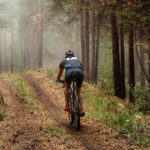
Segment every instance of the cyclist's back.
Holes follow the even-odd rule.
[[[69,85],[70,85],[71,81],[74,79],[76,79],[77,83],[77,87],[80,88],[81,88],[82,83],[83,79],[83,69],[82,65],[79,60],[75,57],[71,57],[69,58],[68,58],[64,60],[60,63],[59,69],[62,70],[65,68],[66,71],[65,76],[65,83]]]
[[[69,110],[68,105],[68,98],[69,86],[73,80],[74,78],[76,81],[76,87],[77,92],[79,95],[81,103],[82,110],[84,113],[83,107],[83,103],[81,94],[81,90],[80,90],[82,85],[83,79],[84,75],[85,77],[84,71],[82,65],[79,60],[75,57],[74,58],[74,54],[73,52],[69,50],[65,55],[66,55],[65,60],[62,61],[59,66],[59,72],[57,78],[57,79],[59,82],[64,69],[66,70],[65,75],[65,86],[66,84],[65,91],[65,95],[66,105],[65,110],[67,111]]]

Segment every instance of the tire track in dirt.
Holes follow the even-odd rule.
[[[4,120],[0,123],[0,149],[3,150],[22,150],[20,149],[27,150],[35,150],[39,149],[40,150],[57,149],[54,145],[50,143],[49,136],[40,130],[40,128],[42,124],[36,121],[36,120],[40,119],[36,116],[32,115],[27,111],[25,103],[23,103],[22,99],[18,92],[9,84],[9,80],[6,76],[2,76],[1,78],[0,76],[0,94],[2,98],[3,96],[4,101],[4,105],[1,107],[5,108],[7,115]]]
[[[122,138],[117,135],[116,131],[103,124],[98,123],[91,120],[92,121],[90,121],[85,118],[84,117],[81,121],[82,125],[81,131],[79,132],[76,131],[68,125],[68,118],[65,112],[62,110],[64,105],[64,99],[58,96],[60,94],[64,94],[57,91],[56,91],[58,88],[47,80],[46,81],[45,77],[46,76],[41,73],[34,73],[31,72],[27,73],[23,76],[25,81],[29,86],[34,93],[36,98],[40,101],[49,112],[52,118],[61,126],[65,127],[66,130],[69,135],[74,139],[80,143],[85,149],[90,150],[100,150],[98,149],[105,150],[128,150],[132,149],[127,143],[125,139]]]
[[[21,118],[23,118],[24,115],[26,115],[25,108],[24,104],[21,104],[21,99],[16,92],[14,92],[12,88],[8,83],[8,82],[7,78],[2,78],[1,76],[0,81],[0,86],[1,96],[3,97],[4,101],[4,106],[6,107],[6,111],[8,116],[8,120],[5,121],[7,122],[2,122],[0,125],[0,133],[1,137],[0,142],[0,147],[4,149],[13,149],[12,142],[14,146],[16,141],[17,135],[18,137],[20,133],[11,128],[11,127],[16,125],[17,122],[20,122]],[[5,130],[2,130],[3,129]]]
[[[57,105],[53,103],[52,99],[52,95],[51,94],[47,94],[47,93],[43,91],[47,90],[43,88],[45,87],[41,87],[37,82],[37,81],[34,80],[36,79],[31,76],[33,75],[25,75],[24,78],[25,80],[31,88],[34,93],[35,93],[36,99],[38,99],[43,105],[44,103],[45,108],[50,112],[51,119],[52,118],[56,121],[59,126],[64,126],[66,129],[68,134],[69,134],[75,138],[75,140],[79,141],[84,148],[90,150],[97,150],[92,144],[88,142],[90,140],[88,139],[80,139],[79,137],[80,133],[79,135],[75,130],[74,132],[74,129],[70,127],[68,123],[68,119],[66,114],[63,110],[62,112],[62,107],[58,107]]]

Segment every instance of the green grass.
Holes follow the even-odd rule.
[[[4,121],[3,120],[6,115],[4,111],[0,110],[0,121]]]
[[[90,87],[85,82],[85,84],[82,91],[83,91],[83,97],[85,105],[85,108],[87,112],[88,117],[91,118],[97,119],[97,120],[106,122],[113,126],[115,129],[119,131],[120,135],[121,135],[129,139],[129,141],[133,141],[140,145],[142,147],[150,147],[149,136],[150,136],[150,132],[148,129],[147,119],[140,111],[139,113],[138,106],[136,105],[131,105],[129,109],[125,107],[125,105],[116,102],[116,97],[113,97],[99,96],[99,94],[95,92],[91,91]]]
[[[29,111],[32,110],[38,110],[38,107],[36,102],[32,95],[31,91],[30,90],[26,85],[23,80],[20,76],[19,74],[9,74],[9,76],[11,80],[12,85],[20,92],[22,98],[22,102],[23,100],[27,105],[27,107]]]
[[[94,85],[104,93],[108,95],[114,95],[114,90],[112,81],[109,81],[111,82],[101,80],[100,82],[99,80],[97,85]]]
[[[68,136],[63,129],[59,129],[55,127],[52,128],[48,127],[45,129],[46,134],[47,133],[49,133],[53,136],[63,139],[67,139],[68,137]]]
[[[139,87],[135,87],[134,90],[134,95],[136,99],[136,105],[138,106],[138,110],[144,113],[145,114],[146,114],[150,115],[150,94],[149,87],[147,84],[147,88],[146,86],[145,90],[140,89]]]

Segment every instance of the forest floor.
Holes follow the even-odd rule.
[[[0,78],[0,97],[1,101],[0,108],[6,112],[6,116],[4,118],[0,123],[0,150],[57,150],[61,149],[70,150],[68,149],[77,150],[124,150],[141,149],[139,148],[133,148],[132,145],[127,142],[127,140],[119,135],[118,132],[108,125],[93,119],[90,119],[86,116],[81,119],[81,130],[77,131],[69,125],[68,120],[68,114],[62,109],[65,105],[64,101],[63,90],[62,85],[55,83],[53,79],[48,79],[45,70],[40,72],[28,72],[21,75],[20,78],[23,79],[26,85],[29,89],[30,93],[32,93],[32,100],[34,99],[35,105],[33,101],[32,104],[36,106],[29,108],[31,104],[25,102],[23,96],[20,92],[12,83],[9,75],[2,75]]]

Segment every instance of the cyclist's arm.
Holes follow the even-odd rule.
[[[57,77],[57,81],[59,82],[63,72],[63,70],[59,70]]]
[[[65,62],[65,60],[64,60],[60,63],[59,67],[59,71],[57,77],[57,81],[59,82],[63,73]]]

